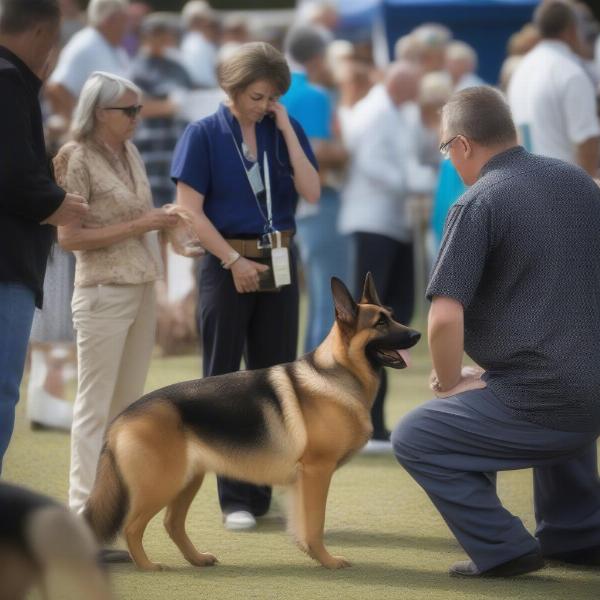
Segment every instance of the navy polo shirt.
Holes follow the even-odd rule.
[[[262,235],[265,227],[265,221],[258,208],[256,199],[242,165],[248,169],[253,165],[237,152],[234,138],[241,152],[242,142],[241,130],[237,120],[223,103],[216,113],[188,126],[176,147],[173,159],[171,175],[176,184],[180,180],[205,196],[203,211],[220,233],[226,237]],[[256,127],[258,157],[261,173],[264,177],[263,159],[265,150],[268,156],[272,198],[273,224],[276,230],[295,230],[294,216],[298,195],[294,187],[293,172],[285,141],[273,118],[265,117]],[[313,165],[317,168],[316,160],[304,131],[297,121],[290,119],[304,152]],[[258,197],[263,213],[267,215],[265,194],[261,193]]]

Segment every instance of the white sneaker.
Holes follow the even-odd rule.
[[[393,449],[392,442],[388,440],[371,439],[367,443],[362,449],[360,453],[367,454],[383,454],[392,453]]]
[[[256,521],[254,516],[249,511],[235,511],[224,516],[224,525],[227,530],[244,530],[256,528]]]

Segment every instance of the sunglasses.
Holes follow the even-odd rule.
[[[142,105],[132,105],[125,107],[105,107],[104,110],[118,110],[123,112],[128,118],[133,119],[137,117],[140,113],[143,107]]]
[[[443,156],[448,157],[451,144],[458,138],[460,134],[457,134],[449,140],[448,141],[441,144],[440,143],[439,150],[440,152]]]

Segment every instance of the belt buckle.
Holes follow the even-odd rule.
[[[261,250],[270,249],[272,248],[271,235],[268,233],[266,233],[257,239],[257,249]]]

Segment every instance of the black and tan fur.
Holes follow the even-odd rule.
[[[93,536],[84,522],[65,507],[47,497],[23,488],[0,482],[0,600],[24,600],[33,588],[37,588],[45,600],[109,600],[111,596],[107,579],[97,562],[98,548]]]
[[[141,543],[148,521],[167,506],[164,524],[170,536],[190,564],[202,566],[216,563],[214,555],[197,551],[185,532],[186,514],[207,472],[255,483],[289,486],[293,500],[289,524],[299,546],[326,568],[341,568],[350,564],[343,558],[330,555],[323,543],[326,500],[332,474],[369,440],[372,430],[370,409],[379,385],[382,365],[400,368],[406,366],[397,350],[413,347],[420,334],[394,321],[390,311],[381,305],[369,274],[360,303],[355,303],[342,281],[331,280],[337,318],[329,335],[317,349],[294,362],[256,371],[245,371],[171,385],[146,395],[121,414],[110,426],[100,461],[95,485],[84,514],[101,541],[107,541],[122,528],[131,556],[140,569],[156,570],[161,568],[149,560]]]

